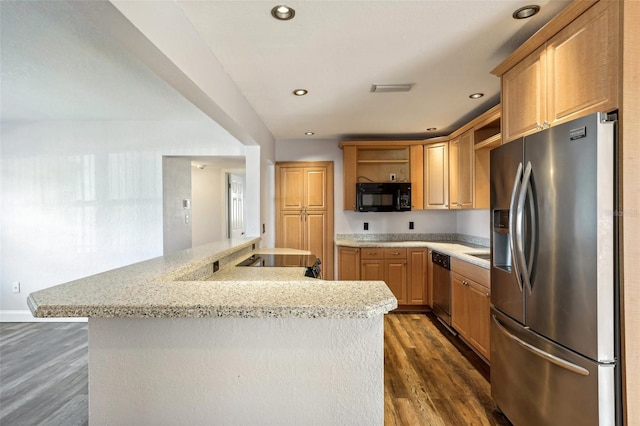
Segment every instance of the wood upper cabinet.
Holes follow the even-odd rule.
[[[424,209],[448,209],[449,205],[449,142],[438,142],[424,145]]]
[[[451,308],[452,326],[475,350],[488,360],[490,359],[490,297],[489,270],[471,264],[454,258],[451,263]]]
[[[619,17],[620,1],[601,1],[552,38],[547,44],[547,99],[548,119],[551,126],[598,111],[610,111],[618,108],[618,81],[617,76],[619,63]]]
[[[360,252],[360,248],[354,247],[338,247],[338,280],[360,280],[360,271],[361,267]]]
[[[449,203],[450,209],[468,209],[474,207],[473,199],[474,191],[474,132],[471,128],[449,142]]]
[[[602,0],[594,5],[523,60],[502,75],[503,139],[508,142],[539,130],[599,111],[610,111],[619,108],[618,92],[619,40],[619,14],[620,2]]]
[[[422,143],[418,141],[344,141],[339,144],[343,151],[343,177],[344,189],[343,210],[356,210],[356,183],[361,182],[411,182],[412,200],[412,209],[419,210],[423,208],[423,185],[424,181],[423,174],[423,150]]]
[[[276,165],[276,247],[280,247],[307,250],[321,259],[324,279],[332,279],[334,266],[333,259],[334,254],[333,239],[333,162],[283,162]]]
[[[534,132],[540,129],[547,116],[546,109],[546,48],[544,45],[502,76],[502,112],[503,139],[509,141]]]

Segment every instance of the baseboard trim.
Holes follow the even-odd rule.
[[[0,322],[87,322],[87,318],[83,317],[63,318],[39,318],[33,317],[31,311],[27,310],[0,310]]]

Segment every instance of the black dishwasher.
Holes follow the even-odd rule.
[[[451,291],[450,268],[450,256],[434,251],[432,252],[433,274],[433,311],[441,322],[443,322],[451,331]]]

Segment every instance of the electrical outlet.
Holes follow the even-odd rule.
[[[390,180],[391,182],[395,182],[396,178],[396,174],[394,173],[390,173]]]
[[[364,230],[369,230],[369,224],[368,222],[364,222]]]
[[[13,282],[12,285],[13,293],[20,293],[20,282]]]
[[[415,222],[411,221],[409,223],[409,229],[412,230],[414,229],[414,223]]]

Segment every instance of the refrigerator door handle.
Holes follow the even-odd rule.
[[[550,362],[560,367],[580,375],[585,376],[589,376],[589,371],[584,368],[556,356],[548,353],[522,340],[508,331],[500,322],[494,314],[492,317],[499,330],[507,337],[533,354]]]
[[[515,210],[516,212],[516,204],[518,191],[523,170],[523,164],[519,163],[514,181],[510,202],[509,219],[509,234],[511,254],[513,261],[514,272],[520,291],[523,292],[523,285],[520,273],[520,269],[516,255],[516,229],[514,221],[516,217]]]
[[[530,268],[525,257],[524,246],[524,211],[527,194],[532,192],[529,189],[532,168],[532,164],[528,162],[524,172],[524,176],[522,181],[520,193],[516,211],[516,222],[515,226],[516,234],[516,251],[517,257],[516,262],[522,271],[521,276],[530,294],[532,293],[532,288],[530,280]]]

